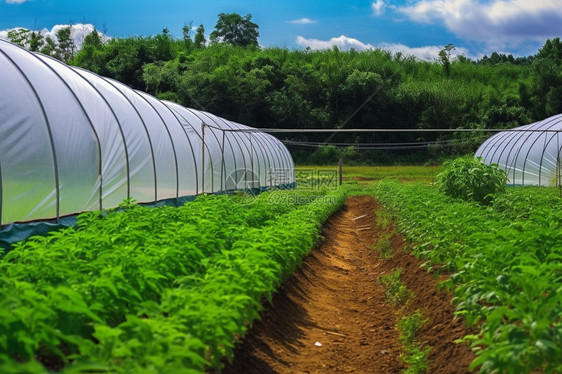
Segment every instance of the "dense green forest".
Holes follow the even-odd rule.
[[[191,24],[184,26],[182,38],[174,38],[166,28],[159,35],[112,39],[104,43],[96,31],[86,37],[82,48],[66,62],[118,80],[163,99],[174,101],[186,106],[207,111],[250,126],[273,128],[445,128],[510,128],[530,123],[562,112],[562,43],[559,38],[546,41],[536,55],[520,58],[494,53],[477,61],[462,57],[453,59],[449,57],[450,45],[432,62],[422,61],[410,56],[383,50],[341,51],[336,48],[321,51],[278,48],[259,48],[257,41],[259,27],[251,22],[251,16],[237,16],[236,22],[247,27],[240,35],[224,35],[218,22],[209,42],[205,39],[205,28],[201,24],[193,36]],[[348,133],[335,135],[302,133],[278,134],[281,139],[300,143],[287,143],[297,161],[313,163],[334,162],[340,155],[352,163],[427,162],[473,151],[490,133],[401,133]],[[328,139],[334,146],[316,147]],[[221,14],[219,20],[233,16]]]

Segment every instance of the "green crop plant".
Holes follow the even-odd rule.
[[[229,196],[203,196],[179,208],[166,207],[148,208],[126,201],[117,209],[99,212],[87,212],[78,217],[78,226],[19,243],[0,260],[0,372],[45,372],[62,369],[66,372],[106,372],[119,373],[142,372],[203,372],[210,368],[219,369],[224,358],[231,359],[235,342],[258,316],[262,300],[271,298],[277,287],[295,269],[319,236],[320,225],[344,202],[345,190],[312,192],[275,191],[258,196],[250,205],[234,204]]]
[[[402,306],[405,305],[412,295],[412,293],[401,281],[402,269],[397,269],[392,272],[379,277],[379,280],[385,291],[385,295],[388,301],[398,306]]]
[[[429,320],[427,319],[422,319],[421,312],[418,310],[411,315],[402,317],[397,323],[397,327],[400,333],[399,339],[404,348],[404,353],[401,359],[410,366],[403,372],[409,374],[422,374],[426,373],[428,366],[428,357],[431,347],[427,346],[422,348],[421,344],[416,339],[417,334],[421,326]]]
[[[394,233],[390,233],[378,239],[378,240],[372,247],[371,245],[372,250],[377,251],[382,259],[388,259],[392,256],[393,252],[392,247],[391,240]]]
[[[377,227],[383,229],[387,228],[391,223],[392,223],[393,219],[392,215],[388,213],[389,212],[384,209],[379,209],[375,211],[375,213],[377,221]]]
[[[403,374],[426,374],[428,367],[428,357],[432,347],[428,347],[422,348],[417,347],[413,348],[406,352],[405,356],[403,357],[403,361],[409,365],[407,369],[404,370]]]
[[[422,325],[428,321],[428,319],[422,319],[421,312],[418,310],[411,315],[401,318],[397,324],[398,329],[401,333],[399,338],[400,342],[406,346],[412,345],[415,341],[416,335],[419,329]]]
[[[458,315],[462,315],[469,326],[478,326],[480,331],[463,339],[471,343],[478,356],[470,368],[484,372],[527,373],[538,370],[548,373],[560,372],[562,367],[562,234],[562,203],[555,188],[511,188],[487,206],[449,199],[435,187],[386,182],[372,188],[377,198],[397,219],[398,229],[411,241],[414,254],[424,257],[426,268],[449,273],[450,278],[441,284],[453,293]]]
[[[504,171],[498,168],[496,164],[490,165],[485,164],[481,158],[463,157],[445,163],[442,170],[437,176],[437,180],[440,191],[451,197],[462,199],[466,201],[474,201],[483,204],[490,204],[496,195],[505,192],[507,178]]]

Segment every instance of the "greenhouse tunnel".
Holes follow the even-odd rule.
[[[562,141],[560,133],[562,129],[562,113],[537,122],[497,133],[486,140],[475,153],[475,157],[481,157],[486,164],[497,164],[499,168],[505,170],[508,180],[507,184],[524,186],[529,185],[552,186],[560,186],[561,182],[560,165],[560,156]]]
[[[0,39],[0,223],[3,230],[13,222],[24,223],[40,220],[55,220],[85,211],[116,207],[125,199],[131,198],[140,203],[154,203],[175,200],[176,204],[202,193],[217,193],[241,189],[266,189],[274,187],[295,187],[294,162],[286,147],[276,138],[253,128],[198,110],[187,108],[175,103],[160,100],[146,93],[134,90],[119,82],[79,68],[69,66],[48,56],[29,51]]]

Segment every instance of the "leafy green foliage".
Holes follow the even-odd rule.
[[[400,333],[399,339],[403,346],[404,352],[401,359],[408,364],[408,368],[403,372],[410,374],[421,374],[426,373],[428,364],[428,357],[431,347],[426,347],[422,349],[418,341],[416,341],[416,334],[423,323],[427,322],[427,320],[422,320],[421,313],[418,309],[414,314],[402,317],[398,322],[396,326]],[[401,281],[402,269],[398,268],[392,272],[381,276],[379,280],[384,289],[387,301],[392,303],[399,307],[405,306],[413,294]]]
[[[393,252],[391,244],[391,240],[393,233],[384,236],[377,241],[371,248],[379,253],[380,258],[384,259],[388,259],[392,256]]]
[[[67,26],[69,27],[62,28],[57,31],[56,36],[58,41],[58,45],[55,51],[55,57],[65,62],[67,62],[73,58],[76,48],[74,41],[71,34],[71,26]]]
[[[559,38],[548,40],[535,56],[519,57],[494,53],[477,61],[462,57],[451,59],[450,53],[454,46],[448,44],[432,62],[420,61],[400,53],[393,54],[385,50],[343,51],[336,48],[322,51],[258,48],[259,27],[251,19],[251,15],[242,16],[233,13],[220,15],[212,37],[226,42],[206,44],[204,26],[200,24],[192,39],[190,23],[185,24],[176,40],[167,28],[157,35],[114,38],[101,45],[94,34],[85,38],[83,47],[69,63],[118,80],[132,87],[186,106],[204,110],[256,127],[265,126],[279,128],[332,128],[344,125],[350,128],[397,128],[412,129],[435,128],[510,128],[527,124],[562,111],[561,47]],[[421,163],[474,152],[486,136],[475,133],[450,134],[401,132],[389,134],[362,134],[361,139],[355,134],[337,134],[330,140],[337,143],[347,162],[362,164]],[[41,39],[39,31],[15,30],[10,34],[13,41],[29,48],[53,55],[61,55],[61,48],[50,38]],[[409,149],[346,151],[356,143],[421,142],[441,142],[414,153]],[[333,162],[309,156],[317,154],[301,148],[293,150],[293,158],[300,162]],[[319,134],[291,134],[291,139],[321,143],[327,139]]]
[[[405,345],[411,345],[415,340],[416,335],[418,330],[424,323],[428,321],[427,319],[422,319],[421,313],[418,309],[415,313],[409,316],[406,316],[399,320],[397,324],[398,329],[401,333],[399,340]]]
[[[319,227],[343,202],[344,194],[342,190],[331,192],[332,199],[308,199],[308,204],[295,204],[302,192],[278,191],[261,194],[249,205],[234,204],[228,196],[203,196],[179,208],[166,207],[150,208],[135,205],[133,200],[127,200],[117,208],[108,211],[83,213],[78,219],[78,226],[19,243],[0,260],[0,372],[43,372],[64,368],[65,372],[110,372],[115,373],[148,372],[202,372],[209,368],[219,369],[224,358],[231,359],[234,343],[258,316],[263,298],[270,300],[277,287],[295,269],[319,236]]]
[[[259,27],[256,23],[251,21],[252,15],[250,14],[242,16],[236,13],[220,13],[218,16],[218,20],[215,26],[215,30],[210,35],[211,41],[220,42],[224,42],[232,45],[245,47],[250,46],[258,47]]]
[[[431,347],[426,346],[422,349],[416,340],[416,336],[421,326],[429,320],[427,319],[422,319],[420,310],[418,310],[411,315],[402,317],[397,323],[397,327],[400,332],[399,340],[404,345],[404,353],[402,360],[410,366],[403,372],[407,374],[423,374],[427,372],[428,362],[428,357]]]
[[[412,292],[401,282],[402,269],[397,269],[391,273],[380,276],[379,280],[381,284],[385,290],[385,295],[388,301],[398,306],[404,306],[408,300],[412,296]]]
[[[534,90],[537,104],[535,107],[538,116],[544,117],[557,114],[562,111],[562,75],[560,68],[562,65],[562,41],[558,38],[548,39],[539,51],[533,66],[536,77],[536,83]]]
[[[204,47],[206,42],[204,25],[200,24],[196,29],[196,33],[194,39],[194,46],[199,49]]]
[[[457,314],[463,316],[469,326],[479,326],[480,330],[477,334],[467,336],[463,339],[471,342],[478,355],[471,367],[485,373],[499,372],[527,373],[536,369],[549,373],[559,372],[562,367],[562,327],[560,318],[562,311],[562,203],[555,188],[513,188],[497,198],[490,206],[486,206],[450,200],[434,187],[384,182],[372,188],[378,199],[397,219],[399,228],[413,244],[413,253],[426,259],[425,267],[451,273],[450,279],[443,283],[443,287],[454,291]]]
[[[12,30],[8,31],[7,36],[8,40],[9,40],[13,43],[18,45],[22,47],[27,47],[30,43],[31,31],[27,29],[23,28],[17,28]]]
[[[117,79],[131,86],[190,107],[201,109],[256,127],[265,126],[279,128],[331,128],[343,125],[358,128],[511,128],[542,119],[560,106],[559,64],[556,41],[547,42],[536,58],[517,59],[496,54],[476,62],[465,58],[451,59],[446,48],[443,52],[448,72],[443,73],[444,59],[427,62],[382,50],[344,51],[337,49],[318,51],[275,48],[257,48],[257,29],[251,24],[245,29],[241,26],[249,16],[224,14],[218,29],[214,31],[215,40],[228,39],[232,42],[205,44],[203,24],[199,27],[191,43],[191,34],[181,33],[181,38],[175,39],[165,32],[154,36],[113,39],[92,53],[92,47],[80,51],[71,63],[88,68],[99,74]],[[420,163],[473,152],[486,136],[479,134],[404,133],[362,134],[360,139],[354,134],[337,134],[330,141],[340,143],[335,150],[294,149],[293,156],[299,162],[333,163],[333,155],[342,154],[348,163]],[[368,150],[347,152],[355,143],[418,142],[447,141],[414,153],[409,150]],[[326,138],[319,134],[292,134],[290,139],[322,143]],[[246,29],[255,30],[254,37],[245,37]]]
[[[384,229],[391,225],[393,218],[391,214],[389,214],[387,210],[381,209],[379,209],[375,211],[377,226],[377,227],[381,229]]]
[[[439,53],[439,59],[443,66],[445,74],[445,76],[449,77],[450,75],[450,68],[451,64],[450,61],[450,57],[451,51],[455,49],[454,45],[453,44],[449,44],[443,48]]]
[[[484,204],[490,204],[497,194],[505,192],[507,179],[504,170],[498,168],[497,165],[488,165],[483,162],[481,158],[463,157],[445,163],[441,172],[437,176],[438,184],[441,192],[453,198],[458,198],[467,201],[472,201]]]
[[[410,366],[402,373],[407,374],[423,374],[427,372],[428,364],[428,358],[431,347],[426,347],[422,349],[420,348],[411,348],[403,358],[404,362],[406,362]]]
[[[71,26],[57,30],[56,34],[58,45],[50,36],[44,37],[41,31],[33,31],[23,28],[18,28],[11,30],[6,34],[9,41],[22,47],[27,48],[31,51],[36,52],[40,52],[44,54],[49,55],[66,62],[74,56],[75,50],[74,40],[71,37]]]

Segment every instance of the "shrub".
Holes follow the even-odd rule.
[[[440,191],[451,197],[462,199],[466,201],[472,201],[487,205],[491,203],[497,194],[505,192],[507,179],[504,171],[498,168],[497,164],[488,165],[483,162],[481,158],[466,157],[462,157],[445,163],[443,171],[437,176],[437,179]]]

